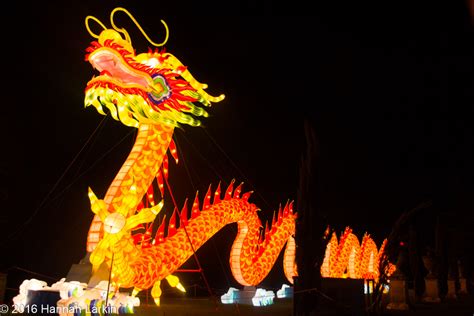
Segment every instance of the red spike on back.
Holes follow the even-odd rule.
[[[168,157],[166,154],[163,158],[162,169],[164,178],[167,179],[168,179]]]
[[[269,234],[270,230],[270,228],[268,222],[269,221],[266,221],[265,226],[265,237]]]
[[[280,204],[277,216],[277,224],[280,225],[281,225],[283,218],[283,214],[281,204]]]
[[[162,173],[161,168],[160,168],[157,175],[157,180],[158,186],[160,190],[162,196],[164,196],[164,186],[163,177]]]
[[[233,198],[238,198],[236,199],[240,198],[241,190],[242,190],[243,182],[239,184],[239,186],[235,189],[234,193]]]
[[[289,206],[289,210],[290,214],[293,214],[293,201],[291,201]]]
[[[289,203],[287,202],[284,208],[283,213],[283,217],[287,217],[289,214]]]
[[[218,186],[214,194],[213,204],[215,204],[219,202],[220,202],[220,191],[221,193],[220,185],[220,181],[218,185]]]
[[[242,197],[243,200],[248,201],[248,200],[253,192],[254,191],[251,191],[244,193]]]
[[[171,154],[174,159],[176,164],[178,164],[179,161],[178,156],[177,149],[175,143],[173,139],[171,139],[171,141],[169,145],[169,150]]]
[[[188,215],[187,198],[184,203],[183,207],[180,214],[180,227],[182,226],[186,226],[188,223]]]
[[[153,183],[152,183],[147,190],[147,194],[153,196],[154,192]]]
[[[165,240],[164,233],[165,229],[165,225],[166,213],[155,235],[155,241],[156,243],[160,243],[164,241]]]
[[[155,205],[154,194],[153,181],[152,183],[149,187],[147,191],[147,193],[146,197],[150,205],[153,206]]]
[[[270,234],[274,234],[276,232],[277,228],[278,215],[274,210],[272,217],[272,221],[270,229]]]
[[[196,194],[192,207],[192,211],[191,218],[193,219],[197,217],[200,213],[199,207],[198,192],[196,192]]]
[[[384,253],[386,245],[388,240],[386,239],[384,239],[378,251],[378,256],[377,256],[379,261],[381,261],[384,256]]]
[[[232,179],[232,180],[229,185],[227,189],[226,190],[224,198],[224,200],[230,200],[232,198],[233,186],[233,185],[235,181],[235,179]]]
[[[176,232],[176,221],[177,209],[175,206],[175,208],[169,222],[168,229],[167,237],[169,237],[173,236]]]
[[[152,231],[152,225],[148,225],[145,232],[142,237],[141,243],[142,247],[148,247],[150,246],[150,242],[152,238],[151,239]]]
[[[206,210],[210,208],[211,204],[211,185],[209,185],[209,187],[205,196],[203,203],[203,210]]]

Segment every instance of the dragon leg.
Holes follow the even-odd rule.
[[[159,280],[154,283],[154,284],[151,291],[151,294],[154,299],[156,305],[160,307],[160,298],[162,293],[161,286],[161,281]],[[179,281],[179,277],[172,275],[167,275],[166,279],[171,287],[175,287],[181,291],[186,292],[185,288],[183,286]],[[135,287],[133,291],[135,295],[142,289],[139,289]],[[133,294],[131,295],[134,296]]]
[[[175,287],[182,292],[186,292],[186,291],[183,285],[179,282],[179,278],[177,276],[173,275],[168,275],[166,278],[166,279],[171,287]]]
[[[154,283],[154,284],[151,291],[151,294],[154,299],[155,304],[158,306],[160,306],[160,298],[162,293],[161,288],[161,281],[159,280]]]
[[[138,293],[142,291],[142,289],[135,287],[134,288],[132,292],[132,297],[136,297],[138,294]]]

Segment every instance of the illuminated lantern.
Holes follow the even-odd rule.
[[[200,122],[196,117],[207,117],[207,113],[199,104],[206,106],[222,100],[224,96],[214,97],[205,92],[207,85],[197,81],[180,61],[170,53],[156,49],[136,56],[128,32],[114,24],[114,14],[122,12],[128,15],[151,44],[158,47],[164,45],[168,37],[168,29],[165,23],[166,34],[164,42],[158,45],[150,39],[130,13],[122,8],[116,8],[111,13],[110,18],[113,29],[107,29],[101,21],[91,16],[86,17],[86,26],[90,34],[97,39],[87,50],[86,60],[101,73],[87,83],[85,90],[85,106],[94,106],[99,113],[105,115],[107,111],[116,120],[138,131],[134,145],[126,160],[110,185],[103,199],[98,199],[93,191],[89,190],[91,208],[95,215],[90,227],[87,239],[87,250],[91,253],[90,258],[94,271],[104,262],[110,267],[113,284],[118,288],[134,288],[132,294],[136,295],[142,290],[152,288],[151,293],[156,303],[160,304],[161,280],[166,279],[169,285],[184,292],[184,287],[173,273],[193,255],[194,251],[200,247],[224,226],[230,223],[238,223],[238,233],[231,250],[230,259],[231,271],[241,285],[258,285],[269,273],[285,244],[284,261],[285,276],[291,281],[296,274],[294,236],[296,215],[290,202],[280,211],[272,225],[262,229],[257,213],[259,209],[248,201],[251,191],[241,195],[242,184],[234,190],[232,182],[226,189],[222,199],[220,183],[213,195],[210,187],[201,204],[197,193],[191,208],[191,219],[186,218],[189,213],[186,202],[179,213],[176,205],[165,237],[165,220],[161,223],[153,240],[149,235],[151,225],[163,206],[163,201],[155,204],[152,185],[155,177],[162,196],[169,174],[167,151],[177,163],[178,159],[176,147],[172,139],[174,128],[183,125],[199,126]],[[94,34],[89,27],[90,19],[96,22],[104,29],[99,35]],[[133,232],[145,226],[147,232],[133,236]],[[144,205],[144,198],[151,207]]]
[[[342,278],[346,277],[356,279],[372,279],[377,280],[380,274],[379,267],[379,263],[383,255],[384,248],[386,244],[386,239],[382,244],[379,251],[371,236],[365,233],[360,244],[356,236],[352,233],[352,229],[347,227],[341,236],[339,242],[335,233],[333,233],[327,245],[323,262],[320,271],[322,277],[330,278]],[[395,266],[389,263],[388,276],[394,272]]]

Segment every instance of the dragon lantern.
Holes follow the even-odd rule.
[[[174,128],[183,125],[199,126],[200,122],[196,117],[206,117],[207,113],[202,106],[207,107],[224,99],[223,95],[215,97],[205,92],[206,85],[197,81],[180,61],[170,53],[157,49],[136,55],[127,30],[115,26],[114,13],[123,12],[128,15],[151,44],[157,47],[165,45],[168,37],[168,26],[162,21],[166,31],[165,40],[160,45],[152,41],[129,12],[121,7],[111,11],[110,19],[112,28],[108,28],[97,18],[90,16],[86,17],[86,28],[96,40],[91,43],[85,58],[100,74],[89,81],[85,89],[85,106],[94,106],[99,113],[105,115],[107,111],[116,120],[138,130],[133,148],[109,187],[104,198],[100,199],[89,189],[91,208],[95,215],[90,227],[87,239],[87,248],[94,271],[105,262],[111,271],[112,281],[116,287],[134,288],[133,295],[144,289],[152,288],[151,293],[156,303],[160,303],[160,282],[165,278],[172,287],[185,290],[174,272],[192,256],[194,252],[224,226],[231,223],[238,223],[238,233],[230,252],[230,265],[233,276],[241,285],[257,285],[268,275],[285,243],[284,264],[285,275],[291,283],[296,271],[294,260],[295,254],[295,243],[293,237],[295,230],[295,216],[291,202],[281,207],[271,226],[263,228],[257,212],[259,208],[248,200],[252,192],[242,193],[242,184],[234,188],[233,180],[222,195],[220,185],[212,192],[211,186],[201,202],[197,194],[192,206],[190,219],[186,202],[180,213],[176,208],[169,222],[166,236],[163,223],[157,231],[155,239],[145,238],[136,231],[153,222],[163,206],[163,200],[156,204],[150,199],[151,207],[143,207],[143,201],[150,193],[153,182],[156,178],[161,191],[168,176],[168,152],[177,162],[178,158],[173,136]],[[103,29],[99,35],[93,33],[88,25],[90,20],[97,22]]]

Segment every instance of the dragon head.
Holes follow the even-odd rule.
[[[162,46],[166,41],[161,44],[157,44],[151,41],[128,11],[119,7],[111,13],[111,21],[114,29],[108,29],[98,20],[90,16],[86,20],[86,26],[92,36],[96,38],[87,49],[85,58],[100,74],[89,81],[85,89],[85,106],[93,105],[99,113],[105,115],[104,106],[108,109],[113,118],[128,126],[138,127],[139,123],[150,124],[156,124],[161,123],[173,125],[186,124],[194,126],[200,125],[199,121],[194,117],[207,116],[207,112],[194,103],[198,102],[205,106],[210,106],[212,102],[220,102],[225,96],[212,97],[203,90],[208,86],[197,81],[177,58],[171,54],[157,49],[136,55],[127,32],[122,28],[117,28],[113,22],[113,14],[118,11],[123,11],[129,15],[153,46]],[[104,29],[98,36],[91,32],[87,23],[89,18],[95,19]],[[166,40],[168,37],[168,29],[166,24],[162,21],[166,29]],[[124,39],[120,33],[126,34]]]

